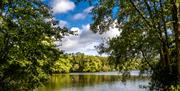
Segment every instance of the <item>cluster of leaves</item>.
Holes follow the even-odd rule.
[[[53,73],[60,73],[77,72],[94,72],[107,71],[111,71],[113,69],[112,65],[109,65],[109,62],[107,57],[93,56],[85,55],[81,53],[78,53],[74,54],[66,54],[62,56],[60,56],[60,58],[54,62],[54,64],[51,68]]]
[[[99,0],[96,4],[92,12],[94,20],[93,25],[92,23],[91,28],[94,32],[101,33],[108,31],[110,27],[118,28],[120,32],[120,35],[116,37],[111,39],[107,42],[108,46],[104,46],[102,43],[98,48],[102,52],[108,52],[114,60],[114,64],[123,64],[124,62],[135,61],[136,59],[141,60],[141,63],[148,66],[152,71],[153,75],[152,76],[152,88],[166,89],[172,85],[176,85],[180,76],[180,38],[179,40],[180,34],[180,12],[179,14],[180,6],[180,0]]]
[[[50,73],[50,67],[53,62],[53,60],[56,60],[61,52],[60,51],[56,49],[56,45],[54,43],[55,40],[59,40],[63,37],[61,36],[65,30],[58,28],[60,27],[55,27],[56,23],[52,18],[50,10],[48,6],[43,3],[42,4],[42,0],[1,0],[0,5],[0,91],[25,91],[33,89],[37,87],[47,81],[47,78]]]
[[[71,62],[72,58],[66,56],[62,56],[60,57],[59,58],[59,59],[55,61],[51,67],[51,71],[54,73],[66,73],[70,72],[70,70],[72,67],[72,63]]]

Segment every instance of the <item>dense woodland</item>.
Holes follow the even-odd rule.
[[[149,67],[142,64],[141,61],[137,60],[131,61],[133,62],[128,62],[117,65],[115,65],[114,61],[113,63],[111,58],[110,60],[108,57],[97,56],[94,56],[86,55],[82,53],[78,53],[74,54],[65,54],[60,56],[58,60],[55,61],[51,67],[52,74],[53,73],[61,73],[78,72],[102,72],[115,71],[122,70],[120,71],[135,70],[148,70]]]
[[[109,64],[107,58],[107,57],[94,56],[90,56],[82,54],[83,53],[78,53],[74,54],[62,55],[58,60],[54,62],[53,66],[51,68],[53,73],[60,73],[77,72],[94,72],[107,71],[111,71],[112,69],[110,68],[112,68]]]
[[[109,57],[91,56],[80,53],[74,54],[65,54],[58,48],[54,41],[61,41],[64,35],[68,33],[68,29],[56,26],[58,22],[52,16],[51,8],[43,3],[42,0],[1,0],[0,5],[0,91],[28,91],[43,85],[47,82],[49,77],[54,73],[83,72],[93,72],[119,70],[126,72],[133,70],[147,70],[151,72],[151,77],[150,90],[176,90],[180,89],[180,17],[180,0],[100,0],[97,2],[93,2],[93,0],[77,0],[77,2],[84,2],[88,1],[90,5],[94,6],[92,13],[94,22],[91,25],[91,30],[101,34],[109,30],[110,27],[114,27],[119,29],[120,35],[107,41],[96,47],[99,53],[108,53]]]

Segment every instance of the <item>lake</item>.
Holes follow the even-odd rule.
[[[142,77],[132,76],[128,79],[125,82],[122,77],[118,72],[99,72],[95,73],[79,73],[61,74],[54,74],[51,78],[49,82],[46,86],[42,87],[40,87],[34,90],[35,91],[146,91],[148,90],[142,87],[147,86],[148,86],[149,81],[146,77]],[[137,72],[131,73],[133,75],[137,75]]]

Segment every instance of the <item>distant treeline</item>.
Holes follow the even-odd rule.
[[[74,54],[65,54],[61,56],[60,57],[58,60],[56,60],[51,68],[52,72],[55,73],[60,73],[77,72],[93,72],[108,71],[112,71],[113,69],[113,65],[110,65],[108,59],[108,57],[96,56],[85,55],[82,53],[78,53]]]
[[[140,70],[145,69],[144,65],[141,65],[141,61],[137,60],[135,60],[131,62],[125,62],[121,64],[116,65],[115,61],[109,57],[98,56],[86,55],[82,53],[78,53],[74,54],[65,54],[60,56],[58,60],[55,61],[51,67],[52,74],[53,73],[61,73],[78,72],[103,72],[119,70],[123,71],[126,70]]]

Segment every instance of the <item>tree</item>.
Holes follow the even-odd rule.
[[[49,69],[54,60],[56,60],[56,59],[61,52],[57,49],[55,43],[54,45],[54,41],[59,39],[62,38],[61,33],[62,35],[65,30],[64,30],[54,26],[55,24],[56,26],[56,21],[53,20],[51,14],[49,7],[42,2],[42,0],[1,0],[0,5],[0,90],[3,91],[21,91],[30,90],[35,88],[47,81],[48,74],[50,74],[50,70]]]
[[[178,0],[171,0],[172,9],[172,13],[173,25],[173,29],[175,34],[175,38],[176,50],[177,55],[176,56],[177,64],[178,74],[178,78],[180,81],[180,11],[179,13],[180,9],[180,1]]]
[[[51,68],[53,73],[66,73],[70,72],[71,67],[72,69],[72,64],[70,63],[72,59],[68,58],[65,57],[64,59],[64,57],[60,57],[57,61],[55,61],[53,66]]]
[[[172,85],[177,85],[178,81],[180,81],[180,69],[179,62],[180,64],[179,55],[180,49],[179,42],[179,35],[180,37],[179,29],[180,23],[179,25],[180,19],[179,10],[180,4],[179,6],[180,0],[138,0],[140,1],[134,0],[101,0],[96,3],[95,7],[92,12],[94,21],[92,25],[91,24],[91,29],[95,32],[102,33],[108,31],[111,26],[115,24],[117,29],[121,32],[119,36],[108,41],[109,47],[102,47],[104,46],[97,47],[103,52],[109,52],[114,59],[116,64],[122,63],[123,61],[128,62],[126,61],[131,61],[134,59],[142,59],[142,62],[150,67],[153,72],[152,78],[154,81],[154,87],[155,89],[158,85],[160,89],[161,88],[169,87]]]

